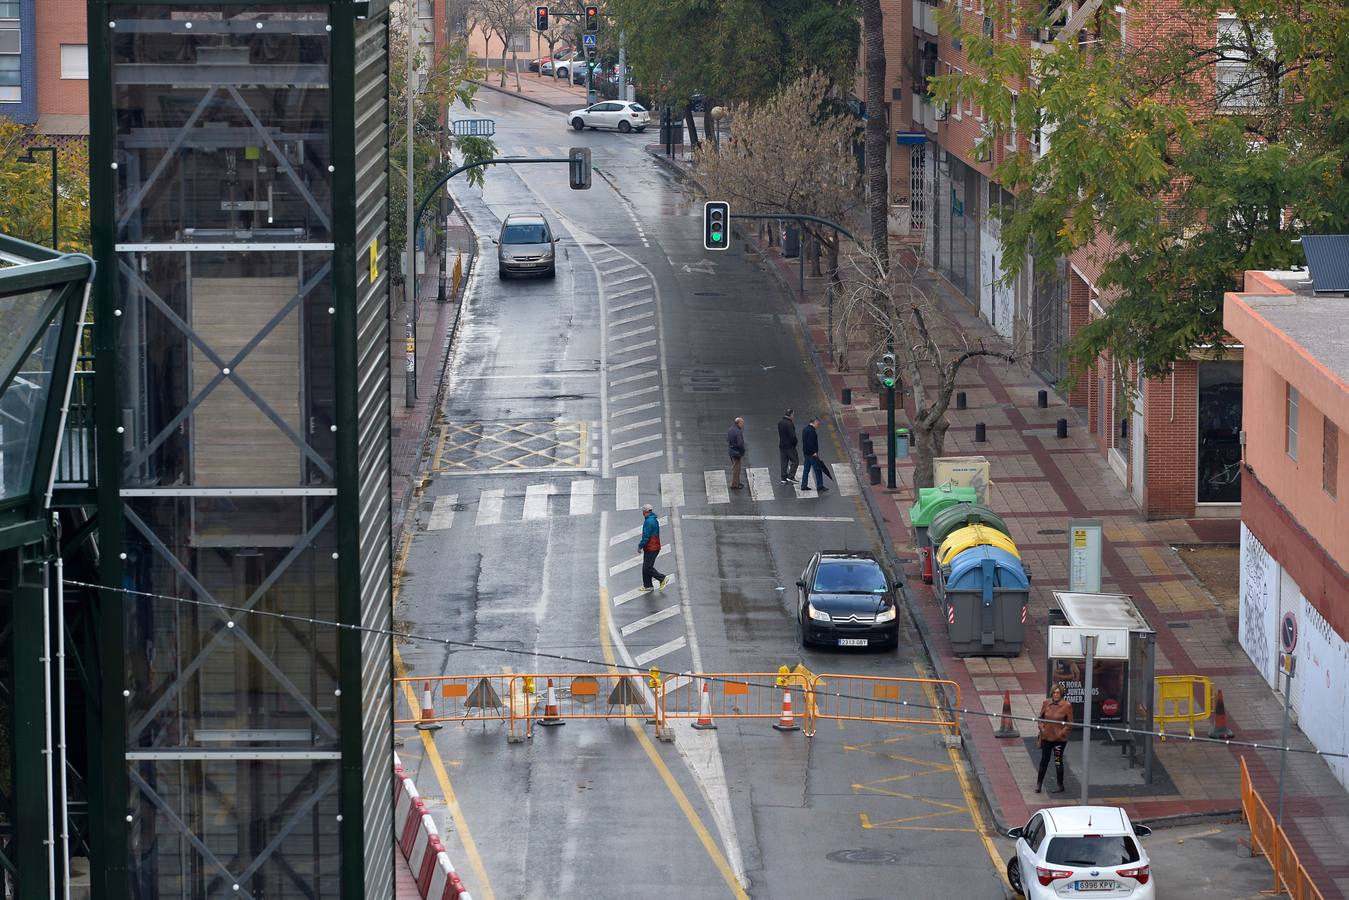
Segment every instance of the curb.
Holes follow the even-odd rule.
[[[564,111],[562,107],[547,102],[533,97],[523,92],[519,92],[475,79],[470,79],[471,83],[500,94],[522,100],[542,107],[555,112]],[[576,97],[578,104],[584,105],[585,97]]]
[[[393,764],[394,788],[394,828],[400,851],[407,862],[416,882],[419,896],[424,900],[473,900],[451,862],[442,842],[433,818],[427,811],[411,778],[406,775],[398,756],[394,753]]]

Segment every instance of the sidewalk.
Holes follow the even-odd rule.
[[[558,111],[569,112],[586,106],[586,94],[584,85],[573,85],[567,80],[556,79],[533,72],[520,71],[520,92],[515,90],[515,77],[513,71],[508,71],[505,86],[500,86],[500,70],[488,71],[486,78],[474,82],[482,88],[522,99]]]
[[[898,491],[871,485],[869,499],[898,559],[906,561],[909,600],[939,676],[959,683],[964,707],[1000,712],[1004,690],[1011,691],[1014,714],[1034,717],[1046,690],[1046,617],[1054,589],[1067,589],[1066,527],[1069,517],[1099,518],[1105,528],[1102,591],[1129,594],[1157,633],[1156,674],[1207,675],[1224,691],[1230,726],[1239,740],[1278,744],[1283,706],[1238,645],[1236,604],[1220,605],[1182,562],[1174,545],[1237,541],[1237,524],[1206,520],[1146,521],[1096,448],[1083,418],[1050,390],[1050,408],[1038,409],[1036,392],[1049,385],[1022,369],[980,360],[962,369],[959,389],[967,392],[968,409],[951,412],[945,455],[982,455],[991,461],[994,486],[990,506],[1005,518],[1033,578],[1029,625],[1022,654],[1016,658],[955,658],[931,586],[922,584],[908,514],[912,501],[913,458],[898,460]],[[1278,788],[1279,754],[1174,740],[1154,741],[1154,783],[1143,785],[1141,768],[1131,769],[1110,745],[1097,740],[1092,747],[1092,800],[1124,806],[1135,819],[1150,820],[1236,813],[1240,808],[1239,757],[1245,757],[1257,790],[1273,808]],[[1349,868],[1343,854],[1349,843],[1349,795],[1318,756],[1298,753],[1288,758],[1284,825],[1295,850],[1326,898],[1349,896]],[[1037,757],[1034,723],[1017,722],[1021,739],[996,739],[997,717],[968,716],[964,724],[965,745],[998,828],[1024,824],[1035,808],[1077,802],[1081,744],[1068,745],[1066,791],[1063,795],[1034,794]],[[794,302],[831,395],[853,465],[859,473],[858,433],[885,434],[885,417],[874,381],[860,364],[847,374],[829,366],[824,351],[827,338],[823,278],[807,278],[804,298],[797,294],[797,263],[770,251],[764,256]],[[949,313],[972,338],[997,339],[969,303],[941,281]],[[1069,439],[1057,440],[1053,426],[1060,417],[1070,421]],[[1311,743],[1295,728],[1289,745],[1310,750]],[[986,423],[987,441],[974,443],[974,425]],[[852,387],[853,405],[839,404],[842,388]],[[876,439],[884,472],[884,440]]]

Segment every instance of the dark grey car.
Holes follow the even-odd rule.
[[[893,647],[898,645],[899,628],[896,584],[876,558],[867,552],[816,553],[798,581],[798,631],[802,644],[838,647]]]
[[[555,246],[557,241],[547,220],[539,213],[511,213],[503,221],[499,237],[494,241],[498,248],[499,277],[503,279],[514,274],[526,274],[541,275],[551,278],[555,276]]]

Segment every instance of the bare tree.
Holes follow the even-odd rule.
[[[510,51],[515,62],[516,91],[521,91],[519,76],[518,57],[511,45],[512,36],[521,30],[525,23],[525,8],[520,0],[473,0],[470,10],[470,18],[489,40],[493,35],[502,45],[502,64],[499,85],[504,88],[507,78],[507,52]]]
[[[879,0],[861,0],[864,52],[864,69],[866,89],[865,164],[869,206],[870,240],[882,272],[889,270],[888,235],[888,177],[887,166],[888,134],[886,94],[886,65],[882,10]]]

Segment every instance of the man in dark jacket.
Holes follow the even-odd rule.
[[[809,490],[808,482],[813,468],[815,475],[816,491],[822,493],[830,490],[823,485],[823,463],[819,458],[818,417],[812,417],[802,433],[801,438],[802,452],[804,459],[802,481],[800,486],[801,490]]]
[[[745,423],[742,417],[736,417],[726,436],[728,452],[731,462],[731,482],[729,486],[732,490],[744,488],[741,480],[743,460],[746,450],[743,428]]]
[[[656,570],[655,563],[661,549],[659,521],[652,506],[648,504],[641,507],[644,519],[641,538],[638,547],[643,557],[641,594],[652,592],[653,581],[658,582],[659,588],[664,589],[670,581],[672,576],[664,575]]]
[[[798,438],[794,423],[793,410],[788,409],[778,424],[781,465],[781,483],[792,483],[799,464],[799,458],[797,450]]]

